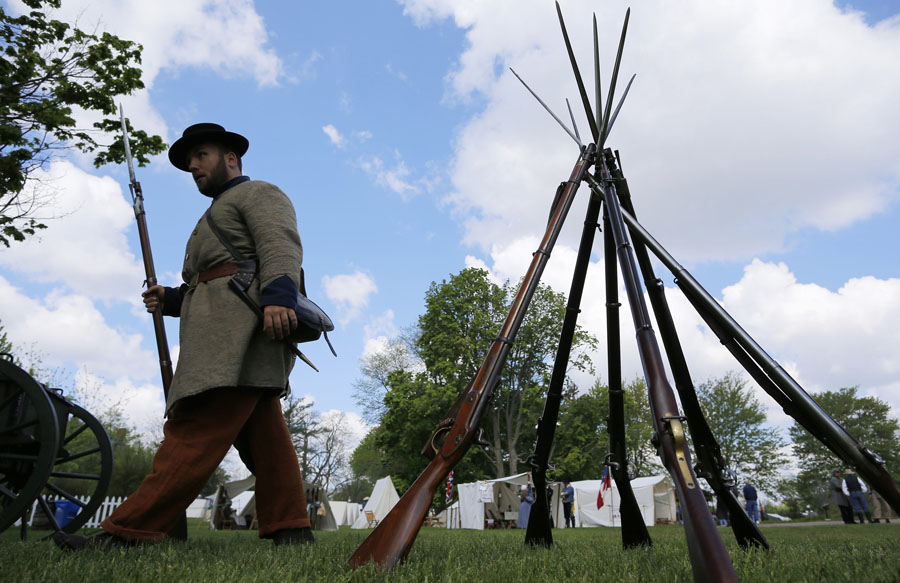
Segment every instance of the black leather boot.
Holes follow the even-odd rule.
[[[315,544],[315,539],[310,527],[302,528],[282,529],[274,532],[271,537],[275,546],[288,545],[298,545]]]

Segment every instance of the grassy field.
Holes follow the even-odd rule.
[[[655,545],[650,549],[623,551],[618,529],[555,529],[553,549],[531,549],[523,545],[524,531],[518,530],[480,532],[423,528],[406,563],[386,574],[370,566],[353,572],[346,561],[369,531],[353,531],[343,526],[339,532],[316,533],[318,542],[314,547],[274,547],[270,541],[259,540],[252,531],[210,532],[205,525],[193,523],[188,543],[167,543],[130,549],[63,553],[33,532],[30,541],[20,542],[14,528],[0,535],[0,582],[54,582],[223,582],[364,581],[431,582],[457,581],[506,583],[576,581],[633,582],[657,581],[676,582],[693,580],[682,530],[679,526],[660,526],[650,529]],[[744,552],[737,547],[729,530],[721,530],[739,578],[745,582],[900,582],[900,524],[874,525],[806,526],[764,528],[773,550]]]

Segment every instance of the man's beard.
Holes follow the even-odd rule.
[[[228,180],[227,168],[223,156],[219,161],[211,173],[206,176],[205,185],[203,186],[198,185],[198,190],[203,194],[210,197],[214,197],[220,192],[221,188]]]

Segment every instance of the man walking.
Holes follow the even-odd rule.
[[[58,532],[54,539],[58,546],[70,550],[132,545],[162,540],[197,495],[233,444],[250,471],[255,474],[259,537],[272,539],[276,545],[314,543],[297,457],[281,409],[279,397],[289,390],[288,379],[294,359],[284,339],[297,325],[294,306],[301,273],[302,249],[291,200],[275,186],[243,175],[241,158],[250,147],[247,139],[216,124],[203,123],[189,126],[169,150],[169,160],[179,170],[190,172],[199,191],[213,200],[207,215],[201,218],[188,240],[182,274],[184,282],[179,288],[152,287],[142,294],[148,313],[161,308],[164,315],[180,317],[180,355],[168,397],[163,442],[154,458],[153,469],[135,492],[102,523],[103,534],[88,538]],[[257,262],[247,293],[263,310],[262,320],[229,285],[229,277],[240,272],[234,256],[215,233],[216,227],[240,254]]]
[[[842,519],[845,524],[854,524],[854,520],[849,499],[842,491],[843,483],[840,470],[834,469],[830,481],[830,485],[832,490],[834,502],[838,506]]]
[[[563,487],[560,492],[563,507],[565,522],[565,527],[569,528],[571,522],[571,527],[575,528],[575,519],[573,511],[574,495],[574,488],[572,487],[569,479],[563,479]]]
[[[842,484],[842,491],[849,499],[854,511],[858,517],[860,524],[865,524],[864,515],[868,518],[869,523],[873,522],[865,495],[868,490],[866,486],[855,474],[852,469],[846,469],[844,473],[844,478]]]
[[[748,482],[743,486],[743,493],[745,500],[745,509],[748,515],[754,523],[759,523],[758,500],[758,495],[754,486]]]

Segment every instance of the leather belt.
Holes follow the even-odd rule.
[[[206,270],[199,273],[198,278],[198,283],[206,282],[218,278],[236,274],[238,271],[238,265],[235,263],[226,263]]]

